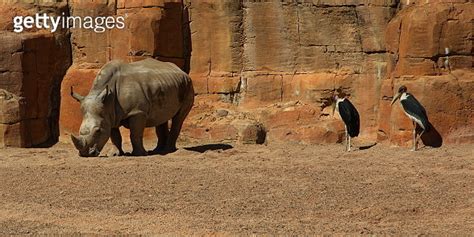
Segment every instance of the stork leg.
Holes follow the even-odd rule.
[[[419,141],[419,140],[424,133],[426,131],[424,130],[417,136],[416,141],[416,148],[418,143]]]
[[[348,136],[348,144],[349,142],[348,146],[348,150],[346,151],[350,152],[351,150],[351,138],[352,137]]]
[[[349,151],[349,138],[348,133],[347,126],[345,126],[345,150],[348,151]]]
[[[413,120],[413,144],[412,151],[416,151],[417,146],[416,143],[416,124]]]

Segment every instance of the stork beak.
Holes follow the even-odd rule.
[[[401,93],[397,93],[393,98],[391,102],[391,105],[393,105],[395,101],[399,99],[401,95]]]
[[[336,107],[336,103],[334,100],[331,105],[332,109],[332,115],[334,118],[334,115]]]
[[[73,91],[73,87],[71,85],[70,90],[70,94],[73,98],[79,102],[82,102],[84,98],[85,97]]]

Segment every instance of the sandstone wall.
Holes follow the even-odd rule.
[[[190,1],[192,44],[191,76],[194,80],[198,98],[218,97],[233,104],[230,108],[245,113],[251,112],[266,127],[268,141],[290,141],[312,143],[339,142],[343,129],[338,120],[329,115],[325,103],[335,88],[341,88],[348,92],[364,117],[362,121],[362,136],[374,140],[377,129],[377,111],[381,82],[386,76],[387,68],[384,34],[386,26],[395,13],[398,6],[395,1],[204,1]]]
[[[389,109],[389,100],[394,90],[404,83],[422,103],[426,109],[431,122],[438,134],[428,134],[426,140],[430,137],[441,136],[446,143],[472,143],[474,139],[474,113],[473,88],[474,84],[473,63],[473,28],[474,4],[466,1],[439,1],[403,9],[391,22],[387,28],[386,34],[390,75],[383,83],[381,106],[379,116],[379,140],[388,139],[395,144],[406,144],[409,140],[411,128],[411,124],[404,116],[399,106]]]
[[[268,141],[277,142],[329,143],[340,141],[343,129],[340,121],[328,112],[326,101],[334,89],[340,88],[347,92],[361,114],[361,140],[386,141],[398,145],[407,145],[411,138],[411,124],[398,105],[390,108],[389,103],[395,90],[402,84],[406,84],[425,106],[437,134],[427,134],[422,137],[425,143],[433,145],[441,143],[439,136],[449,143],[472,142],[474,133],[472,93],[472,18],[473,4],[466,0],[438,1],[329,1],[188,1],[190,7],[192,42],[191,74],[198,92],[198,100],[209,100],[212,106],[198,104],[195,110],[208,112],[199,114],[189,120],[188,133],[193,135],[196,139],[204,137],[214,142],[227,138],[212,130],[229,123],[216,121],[212,110],[223,108],[243,114],[250,114],[266,128]],[[218,104],[215,100],[232,104]]]
[[[58,88],[61,82],[61,134],[77,133],[82,118],[78,103],[70,98],[69,90],[72,85],[78,93],[87,94],[95,75],[104,63],[113,59],[132,61],[150,57],[173,62],[190,73],[197,93],[195,106],[185,124],[181,138],[188,142],[210,143],[223,142],[261,143],[263,138],[267,142],[332,143],[341,141],[343,126],[337,115],[333,116],[327,102],[334,89],[343,89],[361,113],[361,141],[384,141],[403,146],[409,142],[411,125],[398,106],[388,105],[398,85],[405,84],[425,106],[436,132],[448,143],[474,142],[473,108],[472,29],[473,4],[466,0],[403,0],[265,0],[236,1],[232,0],[101,0],[96,1],[76,0],[55,2],[34,0],[28,1],[7,1],[0,8],[1,42],[11,42],[0,46],[0,88],[0,109],[19,115],[0,117],[0,135],[5,142],[12,137],[27,137],[35,128],[35,138],[15,139],[4,144],[23,146],[39,144],[57,135]],[[11,17],[18,13],[27,14],[46,9],[53,15],[64,11],[73,16],[124,16],[127,28],[99,33],[78,29],[51,34],[46,32],[11,33]],[[35,45],[21,42],[43,42],[58,55],[49,59],[38,57],[25,57],[35,46],[38,55],[49,54]],[[39,77],[26,73],[32,62],[41,66],[35,68]],[[45,95],[40,98],[50,101],[36,104],[35,93]],[[152,141],[154,132],[149,131],[147,136]],[[72,62],[63,80],[64,69]],[[427,142],[437,134],[425,136]],[[17,2],[33,2],[24,5]]]
[[[12,32],[12,16],[31,15],[37,12],[47,12],[52,15],[59,15],[68,10],[66,4],[43,1],[34,3],[5,3],[10,1],[2,1],[0,7],[0,143],[0,147],[11,146],[29,147],[34,146],[47,146],[53,144],[58,140],[59,132],[58,123],[59,119],[60,97],[59,93],[62,79],[71,62],[70,42],[66,31],[57,32],[53,34],[48,31],[34,30],[28,30],[20,34]]]

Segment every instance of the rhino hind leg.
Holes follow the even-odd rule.
[[[116,156],[123,156],[124,154],[122,147],[122,139],[121,134],[119,128],[112,128],[111,131],[111,140],[114,145],[117,149],[117,152],[112,155]]]
[[[143,114],[139,114],[134,116],[129,119],[130,127],[130,137],[133,149],[132,153],[130,154],[133,156],[143,156],[147,155],[147,153],[143,145],[143,135],[146,123],[146,118]]]
[[[188,104],[183,105],[176,115],[172,118],[172,122],[167,143],[167,151],[169,152],[173,152],[177,150],[176,146],[176,142],[181,130],[183,122],[189,113],[191,109],[193,104],[193,100],[190,100]]]
[[[167,122],[155,127],[155,129],[158,139],[157,147],[150,153],[152,154],[164,154],[167,152],[166,145],[167,147],[167,142],[169,135],[168,122]]]

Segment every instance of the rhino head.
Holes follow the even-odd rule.
[[[99,93],[90,93],[85,97],[74,92],[71,86],[71,96],[81,104],[81,109],[83,116],[83,120],[80,127],[80,132],[79,137],[71,134],[71,138],[76,148],[79,152],[79,156],[88,157],[98,156],[105,145],[110,136],[111,130],[111,121],[110,117],[111,113],[111,104],[109,100],[111,93],[107,87]]]

